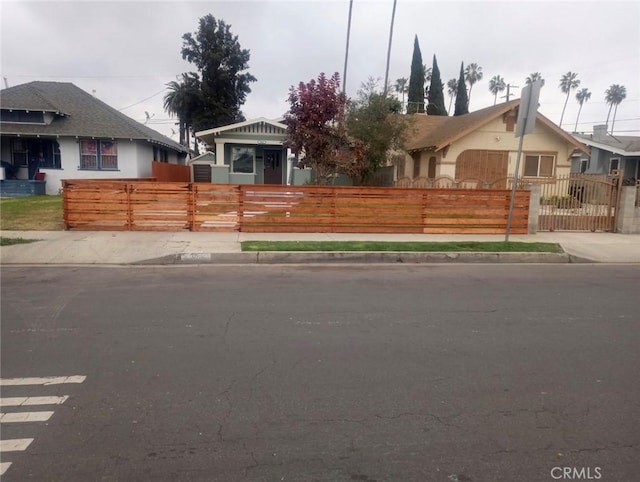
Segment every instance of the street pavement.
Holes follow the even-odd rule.
[[[143,232],[79,231],[2,231],[2,237],[35,239],[39,242],[2,247],[0,251],[0,263],[4,265],[15,264],[107,264],[189,264],[221,263],[242,264],[259,262],[276,264],[334,262],[404,262],[408,263],[425,262],[496,262],[537,263],[578,262],[616,263],[640,263],[640,235],[605,233],[544,232],[531,235],[511,235],[509,241],[560,243],[566,254],[512,253],[489,254],[485,253],[407,253],[400,255],[393,253],[242,253],[240,243],[246,240],[301,240],[406,241],[503,241],[504,235],[440,235],[418,234],[369,234],[277,233]]]

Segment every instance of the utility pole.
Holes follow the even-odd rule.
[[[344,65],[343,86],[342,91],[344,95],[346,90],[347,68],[349,48],[350,33],[352,12],[353,0],[350,0],[349,9],[348,20],[348,24],[346,44],[345,59]]]
[[[393,33],[395,14],[396,8],[396,0],[394,0],[390,28],[388,49],[387,54],[384,86],[383,90],[385,98],[387,94],[388,82],[388,77],[390,61],[391,50]]]
[[[506,87],[506,96],[500,96],[502,97],[500,98],[504,98],[506,97],[506,102],[509,102],[510,98],[510,89],[513,88],[519,88],[519,86],[511,85],[512,84],[507,84]]]

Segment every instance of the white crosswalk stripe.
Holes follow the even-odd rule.
[[[16,396],[0,398],[0,406],[3,410],[0,414],[0,424],[14,424],[18,427],[22,424],[42,422],[48,421],[54,414],[53,410],[19,411],[12,411],[12,409],[26,407],[61,405],[68,401],[69,395],[55,396],[47,396],[43,394],[43,396]],[[17,378],[6,378],[0,379],[0,386],[11,387],[15,391],[27,386],[40,386],[43,391],[50,385],[79,384],[85,382],[86,376],[78,375],[72,376],[39,377]],[[5,460],[4,454],[26,450],[33,441],[33,438],[14,439],[0,440],[0,453]],[[0,465],[0,476],[4,475],[12,464],[12,461],[2,461]]]
[[[4,407],[23,406],[46,405],[58,405],[64,403],[68,398],[67,394],[64,396],[54,396],[32,397],[14,397],[0,398],[0,408]]]
[[[26,449],[34,439],[32,437],[27,439],[18,439],[4,440],[0,440],[0,453],[19,451],[22,451]]]
[[[13,423],[34,422],[48,421],[54,412],[52,411],[40,411],[36,412],[27,412],[5,413],[0,413],[0,423]]]
[[[13,463],[9,462],[1,462],[0,465],[0,476],[5,474],[5,473],[11,465]]]
[[[81,376],[75,375],[77,376],[37,377],[0,379],[0,386],[32,385],[53,385],[73,383],[83,383],[87,376]]]

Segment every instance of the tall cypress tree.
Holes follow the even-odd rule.
[[[464,66],[462,61],[461,65],[456,98],[454,116],[464,115],[469,113],[468,108],[468,97],[464,73]]]
[[[419,112],[424,113],[424,70],[417,34],[415,37],[408,92],[407,114]]]
[[[445,106],[444,95],[444,86],[441,81],[441,78],[435,54],[434,53],[430,86],[428,94],[428,100],[427,113],[428,115],[447,116],[448,114]]]

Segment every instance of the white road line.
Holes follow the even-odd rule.
[[[26,439],[22,439],[0,440],[0,453],[9,452],[19,451],[23,451],[33,442],[34,438],[30,438]]]
[[[0,386],[32,385],[54,385],[72,383],[83,383],[87,376],[81,376],[77,375],[75,376],[42,377],[18,378],[0,379]]]
[[[37,405],[59,405],[65,402],[70,397],[66,395],[64,396],[52,396],[30,397],[14,397],[0,398],[0,407],[30,406]]]
[[[9,462],[1,462],[0,465],[0,475],[4,475],[5,473],[11,465],[13,463]]]
[[[38,412],[27,412],[5,413],[0,413],[0,423],[9,423],[32,422],[36,422],[47,421],[55,413],[52,411],[40,411]]]

